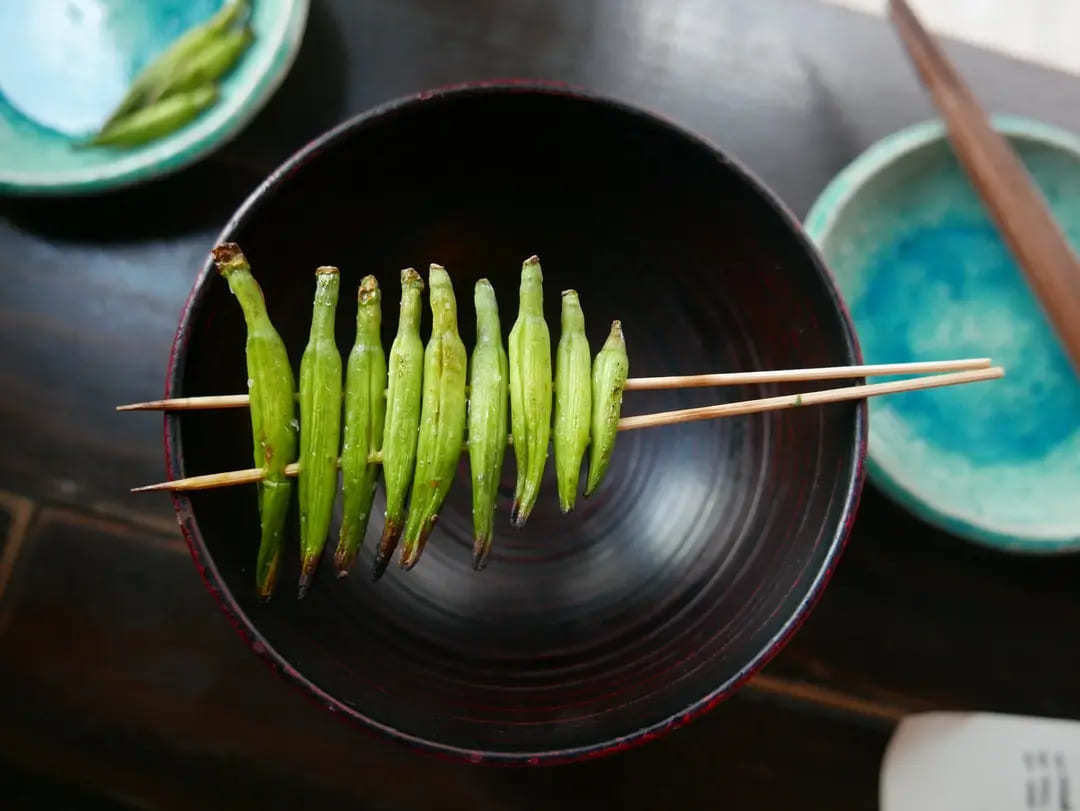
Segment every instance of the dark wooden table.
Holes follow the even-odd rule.
[[[315,0],[297,66],[273,100],[238,139],[199,165],[147,186],[89,199],[0,201],[0,596],[0,803],[30,807],[264,808],[342,802],[363,808],[470,808],[875,807],[879,762],[892,727],[904,713],[931,708],[976,708],[1076,717],[1080,714],[1080,649],[1071,639],[1080,622],[1080,557],[1041,560],[1004,557],[978,550],[922,524],[868,487],[849,549],[818,609],[788,647],[737,696],[687,728],[631,752],[580,765],[526,771],[472,767],[421,755],[339,721],[281,681],[241,643],[200,583],[164,496],[129,496],[127,487],[162,478],[161,418],[113,413],[113,404],[158,395],[178,312],[217,230],[258,181],[309,137],[376,103],[437,84],[521,75],[568,81],[651,107],[703,133],[741,158],[802,215],[830,176],[875,139],[931,113],[892,33],[882,22],[805,0],[515,0]],[[1080,81],[958,45],[948,50],[990,108],[1028,114],[1080,130]]]

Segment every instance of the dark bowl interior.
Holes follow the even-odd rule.
[[[466,457],[424,556],[413,572],[392,569],[377,585],[369,580],[374,542],[381,530],[382,490],[360,559],[349,578],[337,581],[325,561],[307,599],[296,600],[297,539],[290,540],[277,595],[269,604],[258,603],[251,580],[259,529],[254,486],[234,487],[175,499],[197,563],[254,647],[329,706],[415,743],[478,760],[558,761],[619,748],[683,722],[727,694],[774,652],[810,608],[842,545],[861,483],[865,407],[840,404],[622,433],[604,486],[568,516],[559,515],[551,462],[538,507],[523,531],[508,526],[514,462],[508,452],[499,496],[496,544],[486,572],[472,572],[470,494]],[[831,281],[797,224],[759,183],[708,144],[653,116],[606,100],[556,89],[513,85],[476,87],[427,94],[360,116],[306,149],[265,182],[221,236],[242,244],[267,295],[269,310],[297,367],[311,316],[315,266],[340,265],[343,280],[336,335],[343,354],[353,343],[356,286],[363,274],[375,273],[385,292],[383,338],[388,348],[396,327],[399,268],[439,261],[453,274],[465,346],[474,342],[473,282],[487,276],[497,289],[505,333],[514,321],[520,262],[536,252],[544,264],[546,317],[557,342],[561,289],[579,289],[594,352],[614,317],[623,321],[633,376],[856,363],[856,341]],[[169,384],[173,396],[245,391],[244,328],[238,306],[208,265],[200,276],[178,331]],[[189,475],[250,466],[250,428],[245,410],[169,416],[165,430],[171,476]],[[775,394],[795,388],[763,387],[626,394],[625,415]]]

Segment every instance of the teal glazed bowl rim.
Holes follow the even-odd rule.
[[[882,172],[927,145],[947,139],[946,127],[940,119],[930,119],[903,129],[882,138],[857,157],[831,180],[810,208],[804,223],[806,231],[824,256],[823,245],[850,201]],[[873,483],[891,498],[925,521],[978,544],[1004,552],[1047,555],[1080,551],[1080,536],[1062,539],[1019,535],[1014,532],[1000,532],[949,513],[924,499],[903,479],[889,471],[876,454],[872,423],[866,461],[868,475]],[[1043,144],[1080,158],[1080,136],[1050,124],[1020,116],[994,114],[991,118],[995,130],[1007,137]]]
[[[48,173],[27,173],[0,171],[0,194],[32,196],[88,195],[132,185],[173,173],[191,164],[235,137],[262,109],[287,76],[298,53],[307,21],[310,0],[291,0],[287,16],[275,28],[274,33],[278,41],[259,72],[233,93],[223,95],[215,107],[220,109],[216,116],[214,108],[188,125],[153,144],[129,154],[118,154],[114,160],[99,165]]]

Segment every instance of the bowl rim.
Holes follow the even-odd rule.
[[[867,406],[864,399],[856,408],[854,437],[851,448],[851,474],[844,490],[844,504],[821,565],[794,610],[781,627],[741,670],[682,710],[666,718],[625,735],[582,746],[532,751],[473,750],[418,736],[365,715],[314,684],[269,643],[236,600],[218,570],[196,522],[190,499],[181,492],[171,493],[178,522],[196,566],[206,586],[241,637],[275,670],[331,711],[425,752],[467,762],[503,765],[549,765],[586,760],[639,746],[700,716],[731,695],[778,653],[810,613],[835,569],[852,529],[864,481],[868,428]],[[704,147],[718,160],[733,169],[785,221],[803,247],[841,319],[849,362],[862,363],[853,322],[833,277],[796,216],[755,175],[703,137],[650,110],[563,83],[540,80],[512,79],[457,84],[404,96],[364,111],[317,137],[282,163],[247,197],[219,234],[215,244],[235,232],[242,222],[258,210],[268,193],[318,154],[352,132],[401,109],[450,98],[515,93],[565,97],[614,108]],[[174,396],[182,384],[189,330],[207,295],[207,279],[215,274],[209,252],[183,307],[169,356],[164,397]],[[163,438],[167,478],[182,476],[183,458],[179,416],[166,412],[163,419]]]
[[[943,120],[935,118],[917,123],[885,136],[856,157],[827,184],[811,207],[805,219],[806,232],[821,250],[848,205],[857,194],[881,174],[923,148],[947,141],[947,131]],[[1045,555],[1080,552],[1080,533],[1074,537],[1049,538],[1044,535],[1023,535],[1011,530],[1007,532],[958,516],[920,496],[898,471],[890,470],[874,449],[882,440],[874,440],[872,427],[866,463],[870,480],[890,498],[924,521],[984,547],[1012,553]],[[993,128],[1009,139],[1028,141],[1051,147],[1080,158],[1080,136],[1052,124],[1018,115],[997,114],[990,116]]]

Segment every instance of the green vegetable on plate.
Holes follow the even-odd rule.
[[[216,82],[234,66],[254,39],[253,30],[243,23],[250,13],[249,0],[230,0],[208,21],[187,31],[136,76],[123,99],[94,136],[82,145],[90,145],[128,148],[154,140],[170,133],[188,123],[218,99]]]
[[[187,123],[217,100],[217,90],[215,85],[205,85],[194,90],[178,93],[120,119],[102,130],[89,141],[91,145],[126,147],[135,146],[162,136]]]

